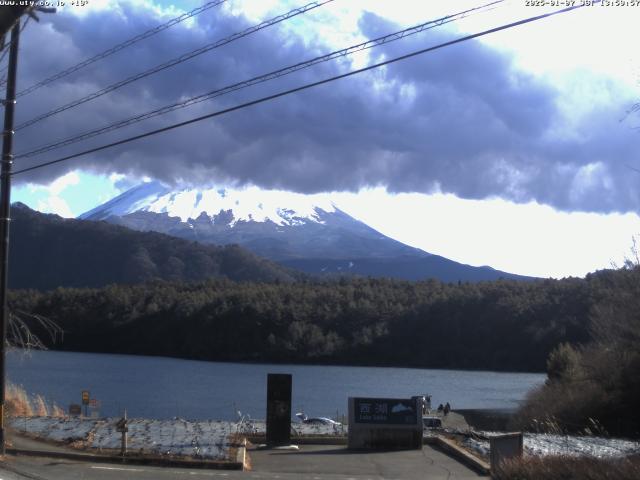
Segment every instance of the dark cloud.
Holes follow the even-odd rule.
[[[395,192],[450,192],[467,199],[497,196],[517,201],[534,200],[567,210],[618,211],[638,210],[637,178],[624,164],[636,165],[637,135],[619,121],[621,105],[591,112],[567,128],[558,90],[551,84],[515,69],[511,57],[473,40],[363,74],[100,153],[15,178],[20,181],[44,182],[78,166],[98,172],[153,176],[166,182],[205,184],[228,182],[307,192],[346,190],[382,185]],[[272,27],[19,132],[16,142],[18,152],[175,101],[298,62],[330,50],[324,45],[285,34],[282,28]],[[24,98],[18,104],[18,122],[72,100],[173,57],[248,27],[248,21],[215,8],[199,17],[194,27],[177,26]],[[18,84],[24,87],[157,24],[159,20],[142,7],[123,3],[115,10],[90,14],[82,18],[62,14],[48,16],[25,32]],[[293,75],[161,117],[51,154],[15,162],[17,168],[202,114],[342,72],[350,68],[348,60],[318,66]],[[373,59],[390,58],[453,39],[453,32],[435,29],[371,51]],[[364,14],[359,26],[370,39],[400,28],[372,14]]]

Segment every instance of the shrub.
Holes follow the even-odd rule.
[[[9,383],[6,388],[5,409],[6,417],[25,416],[42,416],[65,417],[64,411],[54,403],[49,406],[43,396],[37,395],[30,399],[29,396],[22,386],[17,386]]]
[[[26,391],[21,387],[12,384],[8,384],[6,390],[5,406],[6,410],[6,415],[10,417],[13,416],[33,416],[33,410]]]
[[[590,324],[591,340],[585,345],[578,348],[563,344],[552,351],[547,361],[548,377],[546,384],[530,395],[516,416],[515,427],[532,430],[543,430],[549,419],[566,432],[592,432],[594,423],[602,425],[609,434],[639,438],[640,434],[640,335],[640,265],[618,271],[615,276],[604,277],[601,297],[590,312]]]
[[[630,458],[599,459],[588,457],[575,457],[557,456],[535,457],[531,456],[505,461],[497,472],[493,472],[493,478],[497,480],[555,480],[559,479],[566,480],[636,480],[640,478],[640,457]]]

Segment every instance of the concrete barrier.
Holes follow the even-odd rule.
[[[523,455],[523,436],[522,432],[514,432],[491,437],[490,440],[490,457],[491,469],[495,472],[499,470],[502,463],[506,460],[513,458],[521,458]]]
[[[436,446],[451,456],[480,474],[489,475],[491,470],[489,464],[483,460],[475,456],[466,450],[460,447],[454,442],[439,435],[438,436],[425,438],[425,442]]]

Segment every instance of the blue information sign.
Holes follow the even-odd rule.
[[[405,425],[415,425],[418,421],[418,411],[416,399],[398,399],[376,398],[354,398],[355,419],[355,423],[378,424]]]

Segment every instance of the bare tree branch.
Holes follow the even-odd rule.
[[[32,349],[47,350],[47,346],[41,337],[32,332],[36,330],[48,336],[50,341],[55,343],[59,339],[63,339],[63,330],[53,321],[41,315],[40,315],[17,310],[10,313],[6,343],[8,347],[13,347],[27,350]]]

